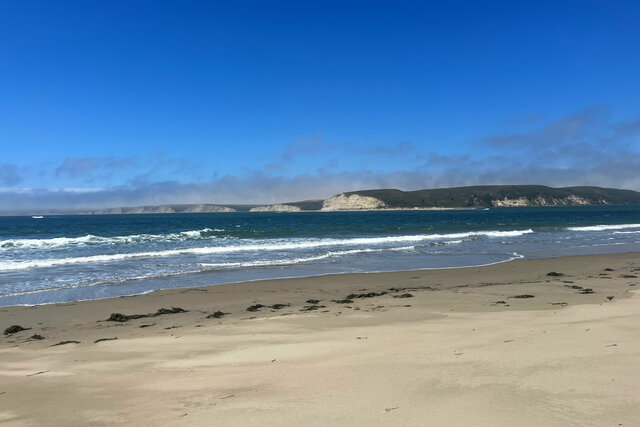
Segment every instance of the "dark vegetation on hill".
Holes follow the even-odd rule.
[[[366,190],[344,193],[348,196],[354,194],[372,197],[382,200],[389,208],[438,207],[446,208],[461,207],[487,207],[494,206],[494,201],[507,199],[511,200],[525,198],[531,201],[539,200],[541,204],[552,205],[563,204],[562,200],[583,199],[588,205],[612,204],[640,204],[640,193],[635,191],[595,187],[576,187],[554,188],[537,185],[500,185],[498,186],[477,186],[409,191],[404,191],[393,189]],[[580,204],[577,200],[575,204]]]

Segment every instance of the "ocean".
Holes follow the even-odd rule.
[[[0,217],[0,306],[40,304],[95,299],[144,293],[155,290],[265,279],[344,273],[463,267],[491,264],[516,259],[640,251],[640,206],[597,206],[593,207],[559,207],[503,208],[434,211],[420,210],[345,212],[165,214],[21,217]]]

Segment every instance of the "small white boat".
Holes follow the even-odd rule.
[[[34,219],[42,219],[43,217],[44,216],[39,216],[35,215],[31,217]]]

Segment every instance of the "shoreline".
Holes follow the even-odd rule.
[[[250,287],[264,283],[271,284],[282,282],[286,283],[299,281],[310,282],[330,280],[334,279],[349,282],[370,276],[391,276],[400,275],[404,276],[414,273],[435,273],[459,270],[463,272],[517,262],[530,263],[540,262],[545,264],[555,261],[590,258],[608,257],[612,258],[623,257],[637,257],[640,261],[640,252],[631,252],[618,253],[574,255],[544,258],[526,258],[522,256],[514,257],[501,261],[486,264],[466,266],[442,267],[431,267],[403,270],[356,272],[344,272],[320,274],[305,276],[296,276],[236,281],[214,284],[156,289],[134,294],[117,296],[107,296],[103,298],[88,299],[60,302],[51,302],[36,304],[23,304],[0,306],[0,312],[16,308],[32,308],[58,306],[66,306],[78,304],[86,304],[96,302],[107,302],[130,298],[135,298],[150,295],[171,295],[177,293],[183,293],[201,290],[214,291],[222,287],[226,288],[234,286]],[[48,292],[43,290],[38,292]]]
[[[355,273],[257,281],[156,291],[139,295],[78,302],[0,308],[0,328],[18,325],[29,329],[0,337],[0,420],[12,425],[56,424],[67,425],[160,424],[210,425],[211,418],[232,425],[414,425],[418,424],[531,425],[632,425],[640,416],[640,369],[635,362],[640,355],[640,294],[640,252],[619,254],[587,255],[541,259],[520,259],[486,266],[373,273]]]
[[[22,304],[0,305],[0,309],[7,307],[33,307],[60,304],[64,304],[93,301],[138,296],[156,292],[174,290],[180,290],[194,288],[207,288],[215,286],[251,283],[267,281],[290,280],[316,278],[331,276],[339,277],[345,275],[360,274],[403,273],[436,270],[442,270],[463,269],[481,267],[485,267],[510,262],[526,258],[519,254],[508,259],[485,264],[445,267],[428,267],[404,270],[388,270],[357,272],[344,272],[304,275],[302,276],[286,276],[274,278],[261,278],[249,280],[243,280],[203,285],[154,289],[132,294],[117,296],[106,296],[102,298],[84,299],[70,301],[54,302],[47,302],[35,304]],[[59,291],[59,289],[42,289],[44,290],[29,291],[29,294],[33,294]],[[26,295],[28,294],[9,294],[0,296],[0,299],[5,298]],[[554,259],[552,258],[529,258],[532,259]],[[136,281],[140,279],[131,279],[131,281]]]

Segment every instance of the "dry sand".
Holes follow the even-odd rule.
[[[276,280],[157,292],[140,296],[45,306],[0,308],[0,329],[16,324],[32,329],[0,337],[0,425],[160,425],[289,426],[296,425],[421,426],[497,426],[558,425],[631,426],[640,424],[640,296],[634,292],[640,285],[640,253],[515,261],[486,267],[330,276],[299,279]],[[174,306],[189,312],[148,317],[121,322],[105,321],[112,313],[143,314]],[[335,303],[351,293],[363,294],[372,292],[388,294],[354,299],[352,303]],[[291,304],[280,309],[264,308],[252,313],[245,310],[252,304]],[[301,312],[308,299],[318,299],[320,308]],[[206,317],[217,310],[230,313],[219,319]],[[51,346],[64,340],[81,342]],[[547,276],[553,270],[563,276]],[[408,292],[412,297],[394,298]],[[29,339],[37,333],[43,340]],[[100,338],[118,338],[95,343]]]

